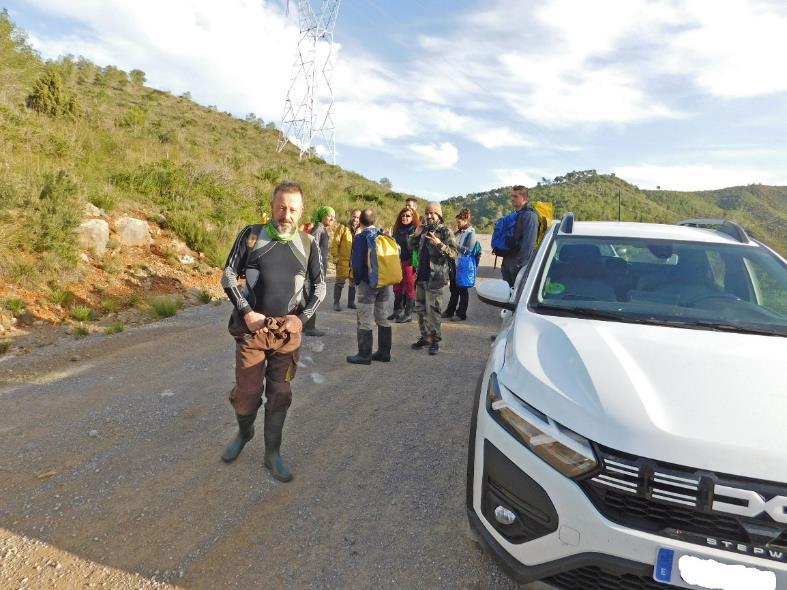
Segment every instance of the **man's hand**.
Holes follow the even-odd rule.
[[[427,241],[428,239],[433,245],[437,246],[443,243],[441,241],[434,232],[430,232],[426,234]]]
[[[303,325],[301,321],[298,316],[292,315],[287,315],[281,328],[290,333],[298,333],[302,331]]]
[[[267,332],[269,330],[264,326],[264,322],[267,317],[263,314],[251,311],[244,315],[244,320],[249,330],[253,333],[263,332]]]

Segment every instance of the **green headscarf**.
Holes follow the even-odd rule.
[[[323,218],[327,215],[335,215],[335,211],[332,207],[328,206],[320,206],[315,213],[312,220],[315,225],[322,222]]]

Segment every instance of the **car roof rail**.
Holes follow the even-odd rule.
[[[679,221],[677,225],[682,226],[704,228],[714,229],[719,232],[727,234],[739,242],[745,244],[750,242],[750,239],[744,228],[739,224],[729,220],[705,218],[698,218],[696,219],[690,219]]]
[[[574,214],[571,212],[566,212],[563,217],[560,224],[560,231],[563,233],[570,234],[573,232]]]

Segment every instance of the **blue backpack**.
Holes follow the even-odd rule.
[[[492,250],[495,255],[503,257],[513,253],[516,247],[515,238],[516,229],[518,218],[520,211],[515,211],[497,220],[495,225],[492,236],[491,244]]]

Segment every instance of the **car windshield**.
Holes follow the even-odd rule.
[[[730,244],[603,237],[560,236],[551,245],[530,304],[535,312],[610,320],[782,336],[787,336],[787,264],[765,248]]]

